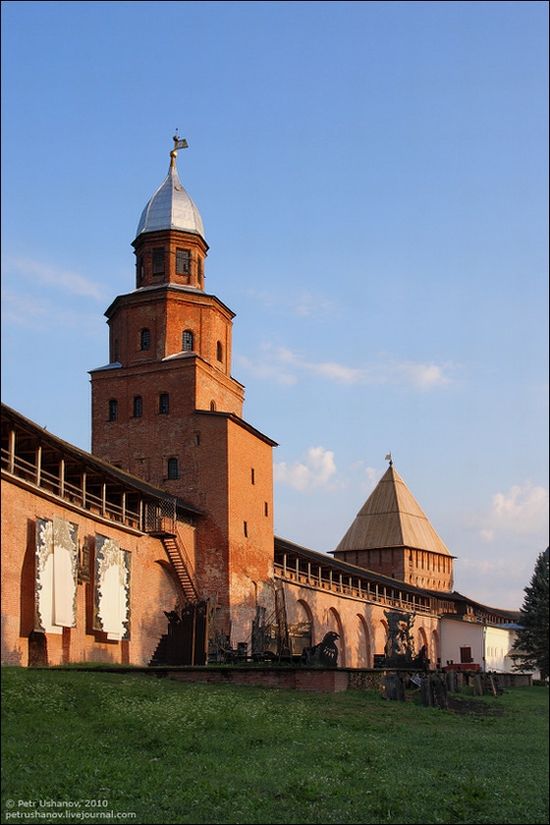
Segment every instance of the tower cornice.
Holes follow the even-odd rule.
[[[198,243],[203,249],[205,253],[209,250],[209,246],[204,238],[200,233],[190,230],[186,230],[174,228],[166,228],[153,231],[142,232],[138,234],[131,244],[136,249],[146,243],[154,244],[158,241],[164,239],[168,236],[172,236],[176,239],[187,239],[194,243]]]
[[[214,294],[207,293],[194,287],[170,283],[161,284],[138,288],[129,293],[125,293],[116,297],[103,314],[110,320],[121,307],[131,303],[139,303],[142,298],[144,302],[149,301],[157,294],[160,299],[166,296],[162,293],[172,293],[190,299],[195,304],[210,305],[214,304],[227,315],[228,319],[232,320],[236,314]]]

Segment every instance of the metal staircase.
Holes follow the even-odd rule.
[[[166,533],[161,536],[162,542],[170,561],[176,572],[186,598],[189,603],[195,603],[199,601],[198,594],[185,562],[184,552],[180,546],[177,536],[173,534]]]

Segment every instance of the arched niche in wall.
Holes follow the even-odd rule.
[[[313,643],[313,613],[307,602],[303,599],[298,599],[295,604],[295,608],[293,612],[293,617],[294,621],[289,622],[288,628],[292,647],[292,652],[294,656],[300,656],[305,648],[311,647]]]
[[[385,655],[386,651],[386,645],[388,638],[389,625],[385,619],[381,619],[378,626],[375,630],[375,644],[374,655]]]
[[[354,666],[361,668],[371,668],[373,665],[370,634],[367,622],[363,615],[357,613],[357,661]]]
[[[327,616],[327,626],[325,630],[325,633],[332,631],[338,633],[339,637],[335,642],[339,652],[338,659],[338,667],[346,667],[346,644],[343,626],[339,613],[335,608],[331,607],[328,611]]]
[[[428,658],[431,659],[431,653],[430,649],[427,635],[425,630],[422,626],[418,630],[416,655],[420,654],[423,647],[425,648],[425,651]]]
[[[441,666],[441,648],[440,637],[438,632],[435,628],[432,632],[432,648],[429,655],[432,660],[432,666]]]

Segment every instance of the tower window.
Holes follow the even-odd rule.
[[[169,393],[161,393],[159,396],[159,414],[169,414]]]
[[[264,515],[267,517],[269,514],[269,507],[268,502],[264,502]]]
[[[108,420],[113,421],[117,420],[118,416],[118,403],[115,399],[110,399],[108,407]]]
[[[220,341],[218,341],[217,344],[217,360],[221,362],[223,361],[223,347]]]
[[[194,345],[193,332],[190,330],[185,330],[182,334],[182,351],[193,351],[193,343]]]
[[[149,350],[151,345],[151,337],[150,330],[146,328],[141,330],[140,337],[140,348],[143,352],[143,350]]]
[[[202,287],[203,273],[203,266],[202,259],[198,257],[197,264],[197,275],[198,285]]]
[[[142,417],[143,411],[143,401],[141,396],[136,396],[133,400],[133,416],[136,418]]]
[[[251,484],[254,485],[255,483],[255,472],[254,468],[251,468]]]
[[[168,479],[179,479],[179,467],[177,458],[169,458],[167,467],[168,473]]]
[[[137,262],[137,282],[139,286],[143,281],[145,272],[145,268],[144,255],[139,255]]]
[[[152,269],[153,275],[161,275],[165,273],[165,253],[164,248],[154,248],[152,251]]]
[[[210,403],[210,411],[216,411],[216,406],[215,401],[212,400]]]
[[[190,251],[183,249],[176,249],[176,274],[190,274]]]
[[[243,524],[243,528],[244,536],[247,537],[248,537],[248,526],[247,521],[244,521]]]

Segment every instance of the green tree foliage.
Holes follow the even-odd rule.
[[[515,660],[515,668],[519,670],[539,669],[542,679],[547,679],[549,674],[549,552],[548,547],[537,559],[530,585],[524,589],[525,595],[519,622],[522,629],[518,631],[518,637],[513,647],[513,656]]]

